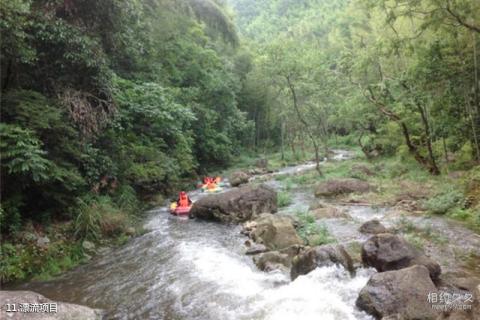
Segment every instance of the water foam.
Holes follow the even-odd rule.
[[[230,251],[223,247],[209,246],[204,243],[183,243],[179,246],[182,263],[190,264],[199,280],[215,285],[215,292],[210,296],[215,297],[215,301],[208,301],[206,307],[211,315],[225,319],[257,319],[280,320],[300,319],[305,320],[314,319],[337,320],[373,319],[355,308],[355,300],[360,290],[366,283],[372,272],[371,270],[360,270],[359,274],[353,278],[341,267],[327,267],[319,268],[306,275],[299,277],[291,283],[288,276],[279,272],[267,273],[259,271],[246,257]]]

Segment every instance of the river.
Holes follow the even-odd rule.
[[[371,319],[371,317],[355,308],[355,300],[361,288],[365,285],[373,271],[369,269],[361,269],[353,279],[341,267],[324,267],[291,281],[288,275],[280,272],[265,273],[258,270],[249,257],[245,255],[244,236],[240,234],[240,227],[175,217],[168,214],[167,207],[149,211],[145,224],[146,234],[130,240],[122,247],[108,250],[99,254],[87,264],[78,267],[51,281],[26,283],[19,288],[38,292],[52,299],[85,305],[106,310],[108,319],[303,319],[345,320],[354,319]],[[283,169],[281,173],[288,174],[313,168],[311,164]],[[195,200],[204,195],[194,191],[191,195]]]

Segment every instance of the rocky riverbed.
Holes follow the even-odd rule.
[[[125,246],[96,256],[88,263],[52,281],[29,283],[13,288],[40,292],[50,299],[86,305],[104,311],[107,319],[320,319],[437,319],[478,319],[480,294],[478,266],[457,261],[458,255],[477,254],[480,247],[478,235],[458,224],[435,217],[427,217],[397,208],[371,206],[365,203],[350,203],[344,195],[375,192],[375,186],[352,179],[326,181],[315,188],[295,187],[291,189],[291,204],[277,208],[277,196],[284,189],[278,179],[279,175],[295,176],[313,169],[315,164],[307,163],[273,172],[262,168],[234,174],[236,187],[214,195],[205,195],[197,191],[190,194],[196,203],[190,215],[194,220],[170,216],[166,207],[152,210],[145,226],[147,233],[128,242]],[[334,242],[316,245],[301,234],[302,222],[294,212],[307,211],[315,223],[326,227]],[[453,310],[457,304],[447,304],[448,311],[437,309],[439,295],[465,299],[461,305],[466,310]],[[426,246],[416,246],[412,234],[427,239]],[[340,160],[350,157],[349,153],[339,151],[334,158]]]

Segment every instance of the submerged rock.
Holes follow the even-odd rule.
[[[357,307],[378,318],[386,317],[386,319],[402,319],[409,320],[418,319],[431,320],[436,319],[439,314],[432,307],[428,300],[429,294],[436,292],[437,289],[430,278],[428,268],[416,265],[402,270],[391,271],[375,274],[371,277],[367,284],[360,292],[356,302]]]
[[[386,227],[378,220],[377,219],[373,219],[373,220],[368,221],[361,225],[359,229],[360,232],[366,234],[374,234],[385,233],[388,231]]]
[[[21,319],[44,320],[96,320],[102,319],[103,315],[102,311],[98,309],[92,309],[88,307],[69,303],[57,302],[51,300],[37,293],[30,291],[0,291],[0,299],[1,303],[0,308],[0,314],[4,315],[7,314],[6,319]],[[46,312],[28,313],[18,312],[6,313],[6,304],[15,304],[17,307],[17,311],[21,304],[37,305],[48,304],[50,309],[50,304],[56,305],[57,312]]]
[[[362,260],[364,264],[375,268],[380,272],[403,269],[415,265],[424,265],[429,271],[430,275],[433,280],[437,280],[441,273],[441,269],[438,263],[421,253],[404,239],[396,235],[385,233],[373,236],[365,242],[362,248]]]
[[[237,171],[233,173],[232,173],[230,177],[229,176],[229,181],[231,185],[231,186],[235,187],[240,185],[245,184],[249,182],[250,175],[247,173],[243,171]]]
[[[194,203],[190,212],[190,216],[201,219],[212,220],[227,222],[241,222],[249,220],[257,216],[262,213],[275,213],[277,210],[277,195],[274,190],[264,185],[256,186],[252,186],[248,185],[222,193],[205,196]]]
[[[284,216],[266,214],[262,214],[258,218],[254,220],[255,226],[250,233],[250,237],[256,242],[264,245],[271,250],[279,250],[295,245],[303,245],[303,241],[297,234],[291,218]]]
[[[308,249],[298,255],[293,259],[291,271],[291,279],[293,280],[300,276],[308,273],[319,267],[335,265],[341,265],[352,274],[354,274],[354,270],[353,263],[351,258],[342,245],[324,245]]]
[[[334,196],[342,194],[355,193],[363,193],[372,189],[369,183],[358,179],[350,179],[332,179],[319,184],[316,188],[315,193],[316,197],[327,196]]]

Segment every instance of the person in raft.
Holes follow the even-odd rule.
[[[185,191],[181,191],[177,200],[177,206],[180,207],[189,207],[192,203],[191,199],[190,199]]]

